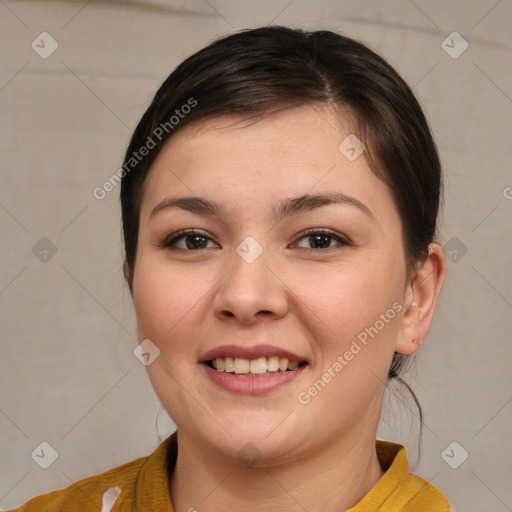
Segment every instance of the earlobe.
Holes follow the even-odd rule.
[[[442,247],[437,243],[430,243],[428,253],[424,261],[418,263],[414,276],[407,287],[406,294],[407,298],[396,344],[395,351],[402,354],[409,355],[418,351],[430,327],[437,301],[444,282],[446,271],[446,261]]]
[[[129,286],[130,292],[133,298],[133,290],[132,286],[133,284],[132,273],[128,264],[126,260],[123,265],[123,271],[125,280]]]

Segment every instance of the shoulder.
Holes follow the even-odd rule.
[[[361,502],[349,511],[354,512],[367,512],[377,510],[381,512],[450,512],[450,505],[441,492],[429,482],[409,472],[407,457],[404,446],[384,441],[377,441],[376,449],[379,461],[383,470],[384,474],[371,491],[365,496]]]
[[[389,493],[385,501],[385,506],[383,510],[407,512],[450,512],[450,505],[445,497],[434,485],[420,477],[410,473],[405,447],[389,442],[377,441],[377,448],[380,458],[384,459],[389,466],[382,480],[386,481]]]
[[[403,483],[403,490],[404,496],[408,496],[407,501],[400,510],[404,512],[449,512],[452,510],[449,503],[443,494],[433,485],[427,481],[410,473]]]
[[[82,479],[67,487],[33,498],[18,508],[9,512],[74,512],[78,510],[82,512],[97,512],[102,509],[104,497],[113,504],[115,502],[115,512],[125,512],[132,511],[135,504],[145,504],[145,495],[157,488],[160,493],[160,502],[165,496],[168,500],[168,489],[166,485],[167,465],[167,458],[169,451],[175,444],[174,436],[170,436],[158,446],[156,450],[149,456],[139,458],[99,474]]]
[[[51,492],[31,499],[19,508],[10,512],[63,512],[74,509],[83,512],[97,512],[101,510],[103,493],[109,489],[118,487],[122,489],[123,498],[131,494],[133,497],[136,477],[142,467],[149,457],[143,457],[109,470],[103,473],[85,478],[76,482],[69,487]]]

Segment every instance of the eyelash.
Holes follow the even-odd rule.
[[[207,249],[185,249],[174,247],[177,241],[188,236],[198,235],[208,240],[212,240],[209,236],[202,232],[197,230],[189,229],[191,230],[182,230],[172,235],[166,239],[164,241],[161,245],[165,248],[173,250],[179,250],[187,252],[201,252]],[[328,236],[332,239],[336,239],[339,243],[338,246],[345,247],[353,245],[347,238],[341,236],[333,231],[326,229],[316,229],[312,228],[303,232],[298,238],[297,242],[304,238],[311,237],[314,235],[323,235]],[[327,247],[326,249],[318,248],[310,248],[300,247],[298,248],[312,251],[318,251],[318,252],[331,250],[337,246],[332,247]]]

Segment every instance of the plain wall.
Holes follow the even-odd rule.
[[[475,2],[267,0],[256,2],[227,0],[147,2],[7,1],[0,3],[0,80],[1,152],[0,219],[1,239],[0,296],[1,332],[0,385],[0,507],[9,510],[29,498],[150,453],[173,428],[150,387],[144,366],[135,358],[136,330],[131,298],[123,281],[118,186],[99,201],[92,193],[120,167],[128,139],[160,83],[182,59],[217,37],[239,29],[274,23],[310,29],[332,29],[361,40],[389,60],[414,89],[432,125],[446,174],[445,207],[441,222],[441,238],[448,256],[448,275],[431,330],[407,379],[418,393],[424,412],[421,461],[416,464],[418,432],[415,407],[399,387],[389,394],[381,424],[381,437],[406,444],[414,471],[442,489],[458,511],[512,511],[512,451],[509,437],[512,414],[511,342],[512,320],[512,86],[511,37],[512,3],[492,0]],[[44,441],[56,449],[59,458],[44,471],[30,455]],[[44,60],[30,45],[45,30],[58,42],[58,49]],[[452,459],[468,453],[468,459],[454,470],[447,463],[442,451],[455,441]],[[456,30],[470,46],[455,59],[464,42],[449,35]]]

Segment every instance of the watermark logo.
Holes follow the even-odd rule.
[[[42,237],[32,248],[32,253],[43,263],[48,263],[58,251],[57,247],[50,239],[46,237]]]
[[[458,442],[454,441],[445,448],[441,454],[441,458],[453,469],[457,469],[459,467],[469,458],[469,454]]]
[[[372,326],[366,328],[357,335],[357,339],[352,341],[350,347],[332,363],[322,375],[306,390],[300,392],[297,397],[300,404],[305,405],[309,404],[313,398],[317,396],[354,358],[357,355],[368,345],[369,338],[373,339],[393,318],[403,310],[403,306],[396,301],[385,313],[381,314]]]
[[[41,443],[35,448],[31,454],[32,459],[43,469],[47,469],[56,461],[58,457],[58,452],[46,441]]]
[[[355,134],[350,134],[342,141],[338,147],[339,151],[351,162],[355,161],[366,149],[364,144]]]
[[[57,41],[47,32],[42,32],[32,41],[31,46],[34,51],[43,59],[46,59],[52,55],[57,49],[59,45]]]
[[[161,352],[157,345],[156,345],[149,339],[145,339],[135,348],[133,353],[138,360],[145,366],[149,366],[160,356]]]
[[[238,451],[237,455],[238,459],[246,466],[251,467],[255,465],[262,457],[262,453],[252,442],[248,442]]]
[[[457,32],[455,31],[450,34],[442,41],[441,46],[444,51],[453,59],[457,59],[468,49],[469,45],[468,42]]]
[[[448,259],[453,263],[458,263],[465,255],[468,251],[467,247],[460,239],[456,237],[452,237],[443,247],[445,253]]]
[[[262,246],[252,237],[250,236],[244,239],[239,245],[236,249],[237,254],[248,263],[252,263],[262,254],[263,250]]]

